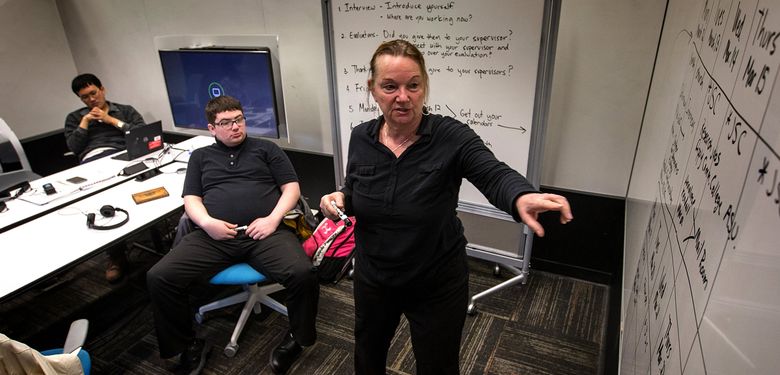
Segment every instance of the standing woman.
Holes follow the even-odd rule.
[[[360,125],[352,131],[349,147],[346,182],[343,190],[326,195],[321,199],[320,207],[325,216],[337,220],[337,213],[331,202],[357,219],[360,224],[355,228],[356,260],[354,279],[355,316],[355,370],[357,374],[384,374],[389,346],[403,313],[409,323],[418,374],[458,374],[460,341],[468,302],[468,272],[465,248],[467,242],[456,210],[462,177],[468,179],[496,206],[526,224],[539,236],[545,234],[536,216],[545,211],[560,211],[562,224],[573,219],[567,199],[559,195],[539,193],[524,177],[497,159],[473,130],[454,119],[425,112],[424,107],[429,85],[423,56],[413,44],[403,40],[393,40],[381,44],[371,58],[368,88],[384,115]]]

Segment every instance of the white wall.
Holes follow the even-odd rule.
[[[541,184],[545,185],[623,197],[626,192],[656,51],[666,1],[589,0],[585,1],[563,1],[558,34],[552,93],[542,168]]]
[[[20,139],[26,138],[64,127],[65,115],[81,102],[70,90],[70,81],[77,72],[66,40],[64,31],[54,2],[47,0],[0,0],[0,89],[0,115],[9,125]]]
[[[0,73],[3,87],[29,86],[28,91],[0,95],[0,107],[9,123],[17,132],[26,136],[60,129],[66,113],[81,104],[68,88],[75,72],[93,72],[103,79],[109,100],[132,104],[149,120],[162,120],[168,127],[172,122],[154,41],[154,36],[204,34],[278,34],[287,113],[291,143],[282,147],[328,154],[333,153],[321,2],[312,0],[233,0],[225,1],[195,0],[56,0],[67,41],[59,31],[39,36],[40,30],[59,25],[52,2],[45,0],[9,0],[2,6],[0,30],[4,30],[0,47],[9,44],[27,46],[24,53],[43,64],[27,83],[19,71],[5,72],[11,54],[0,49],[4,69]],[[663,14],[665,1],[589,0],[589,2],[563,1],[541,181],[543,185],[622,197],[626,191]],[[40,103],[57,104],[44,109],[53,120],[37,123],[34,128],[20,127],[21,120],[38,117]],[[18,71],[28,67],[29,59],[14,61]],[[65,59],[61,51],[72,51],[72,60],[62,64],[56,61]],[[36,109],[25,110],[25,104],[36,103]],[[35,13],[48,13],[41,17],[27,16]],[[58,74],[54,79],[44,74]]]
[[[275,34],[279,36],[279,50],[291,143],[279,142],[283,147],[332,154],[332,147],[325,61],[324,37],[319,2],[303,0],[284,1],[238,0],[217,2],[208,0],[182,1],[61,0],[57,2],[78,72],[92,72],[100,77],[108,91],[109,100],[131,104],[149,121],[162,120],[166,128],[171,128],[173,121],[167,98],[158,56],[154,44],[154,37],[165,35],[220,35]]]

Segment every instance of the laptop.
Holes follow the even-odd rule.
[[[125,132],[125,139],[126,151],[112,156],[112,159],[129,161],[162,149],[164,147],[162,125],[160,120],[146,125],[131,129]]]

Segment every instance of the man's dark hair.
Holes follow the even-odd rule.
[[[227,111],[238,110],[243,113],[243,109],[239,100],[233,97],[229,96],[220,96],[212,99],[208,102],[205,108],[205,112],[207,120],[209,124],[214,124],[217,114],[223,112]]]
[[[72,82],[72,90],[77,96],[79,91],[86,87],[90,85],[94,85],[98,88],[102,88],[102,83],[94,74],[86,73],[87,74],[82,74],[75,77]]]

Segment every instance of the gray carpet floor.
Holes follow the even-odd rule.
[[[526,284],[508,288],[478,301],[476,315],[467,317],[461,348],[461,374],[602,374],[603,368],[608,296],[608,286],[533,270]],[[167,374],[172,363],[159,359],[151,312],[145,290],[143,275],[155,257],[135,250],[131,254],[133,269],[121,284],[109,285],[103,280],[102,255],[81,264],[59,277],[55,284],[42,285],[0,305],[0,332],[40,349],[61,345],[70,320],[85,317],[90,319],[90,333],[85,347],[93,358],[93,374]],[[209,313],[205,322],[197,330],[213,347],[204,374],[271,374],[268,364],[269,354],[287,330],[287,318],[271,310],[252,316],[239,340],[239,350],[235,357],[229,358],[221,354],[239,314],[239,306]],[[344,279],[339,285],[322,287],[318,319],[318,342],[306,349],[289,374],[353,374],[353,305],[351,280]],[[415,374],[415,364],[406,321],[402,320],[390,350],[387,370],[388,374]],[[509,277],[507,271],[498,277],[493,275],[491,264],[476,260],[471,260],[470,292],[474,294],[486,289]],[[209,287],[196,292],[196,301],[209,301],[216,293],[227,295],[233,291]]]

